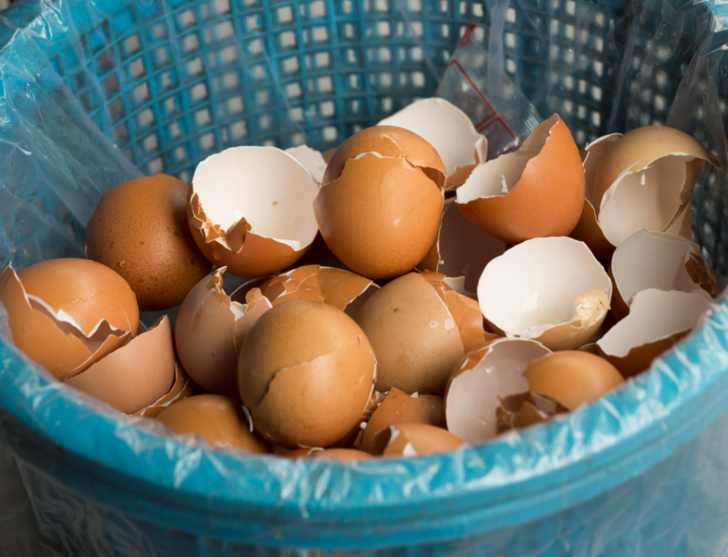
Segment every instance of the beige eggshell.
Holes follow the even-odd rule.
[[[583,404],[597,399],[624,383],[624,379],[616,368],[607,361],[597,356],[584,351],[563,351],[544,356],[530,362],[523,374],[532,393],[548,397],[572,411]]]
[[[449,189],[462,185],[476,165],[486,161],[488,148],[487,138],[478,133],[468,116],[456,106],[443,98],[428,98],[414,102],[398,112],[379,122],[377,126],[394,126],[406,129],[420,136],[433,146],[441,158],[448,176],[445,188]]]
[[[503,331],[506,335],[538,340],[552,350],[574,349],[590,341],[605,320],[612,295],[612,283],[604,269],[584,243],[566,237],[532,239],[512,248],[493,260],[486,267],[478,284],[478,300],[485,319],[494,331]]]
[[[440,188],[444,187],[447,177],[447,172],[440,156],[432,145],[420,136],[408,130],[399,127],[379,125],[361,130],[347,139],[336,151],[327,165],[322,184],[325,185],[337,179],[343,174],[345,166],[350,159],[356,159],[366,153],[377,153],[383,157],[403,158],[410,166],[421,169],[424,174]]]
[[[30,358],[61,380],[67,379],[85,370],[97,361],[125,344],[132,336],[132,331],[117,329],[101,317],[91,335],[87,334],[74,319],[63,311],[63,306],[58,313],[38,298],[29,299],[23,285],[11,265],[7,264],[0,274],[0,300],[8,313],[8,322],[14,344]],[[82,307],[73,307],[74,315],[84,314],[86,324],[90,320]],[[135,333],[138,326],[138,311],[137,318],[131,330]],[[98,312],[101,308],[91,306],[89,313]],[[36,292],[42,292],[43,288],[36,285]]]
[[[371,454],[359,450],[343,448],[332,448],[328,449],[298,449],[286,452],[283,456],[293,459],[304,458],[308,458],[320,460],[328,460],[342,462],[351,462],[369,460],[373,458]]]
[[[647,369],[655,358],[680,340],[697,325],[701,317],[710,306],[711,297],[701,289],[691,293],[672,291],[666,292],[654,289],[647,289],[636,294],[632,301],[629,314],[597,342],[599,353],[618,369],[623,376],[632,377]]]
[[[434,394],[441,395],[454,365],[463,357],[464,351],[459,329],[455,320],[432,286],[419,273],[410,273],[388,283],[364,304],[357,315],[356,320],[373,346],[378,362],[377,390],[386,391],[396,388],[408,393]]]
[[[216,266],[226,266],[230,272],[242,276],[260,276],[275,273],[291,265],[301,257],[316,236],[317,227],[311,204],[318,193],[319,186],[307,169],[292,156],[274,147],[256,147],[246,146],[229,148],[202,161],[195,170],[188,209],[188,219],[194,240],[205,256]]]
[[[463,445],[463,440],[447,430],[426,424],[412,423],[401,423],[396,425],[392,425],[378,433],[373,440],[374,452],[386,456],[398,456],[411,457],[455,450]]]
[[[170,390],[157,400],[145,408],[133,414],[135,416],[153,418],[157,416],[166,408],[173,404],[196,394],[194,385],[182,368],[179,363],[175,363],[175,370],[174,381]]]
[[[66,380],[66,383],[104,402],[126,414],[132,414],[150,405],[169,392],[175,378],[175,355],[172,336],[172,328],[168,316],[163,316],[148,331],[137,336],[128,343],[94,364],[85,371]]]
[[[327,163],[322,153],[305,145],[285,149],[285,152],[294,158],[308,170],[316,182],[320,184],[322,182]]]
[[[250,427],[239,401],[224,396],[212,394],[203,394],[190,397],[173,404],[161,412],[156,418],[174,431],[181,434],[195,434],[202,438],[210,444],[221,447],[242,449],[248,452],[260,454],[271,452],[270,445],[251,432]]]
[[[442,428],[446,427],[444,416],[442,397],[430,395],[419,395],[415,396],[409,395],[393,387],[374,411],[366,425],[366,428],[362,430],[355,442],[354,446],[362,451],[371,452],[372,448],[371,441],[375,434],[391,425],[401,423],[423,423]]]
[[[223,290],[223,274],[227,270],[223,267],[214,271],[197,284],[189,293],[180,307],[175,328],[175,342],[178,356],[184,368],[192,379],[206,391],[235,398],[239,398],[237,373],[238,365],[238,353],[245,337],[259,317],[272,307],[270,302],[255,288],[247,292],[245,305],[232,300]]]
[[[515,244],[532,238],[568,235],[577,226],[583,209],[585,196],[585,179],[579,152],[570,131],[556,113],[536,128],[517,151],[503,155],[476,167],[465,182],[457,191],[456,202],[465,216],[472,220],[483,230],[507,243]]]
[[[350,269],[369,278],[384,279],[398,276],[412,269],[424,258],[437,237],[442,213],[443,194],[434,182],[419,169],[400,157],[383,157],[375,151],[347,161],[338,178],[325,184],[314,202],[314,209],[322,237],[336,257]]]
[[[677,218],[672,225],[669,226],[664,232],[677,235],[693,242],[691,216],[691,203],[689,202],[681,214]]]
[[[500,399],[528,391],[528,384],[522,374],[530,362],[545,355],[552,354],[550,350],[538,342],[531,340],[510,338],[494,340],[468,353],[454,369],[448,383],[444,399],[444,406],[448,430],[457,435],[468,443],[475,444],[494,438],[498,433],[497,411]]]
[[[275,444],[290,447],[326,447],[341,439],[358,423],[370,399],[377,373],[377,366],[374,352],[365,335],[356,323],[343,312],[329,305],[307,300],[295,300],[275,307],[261,317],[245,340],[239,361],[239,386],[242,399],[251,412],[256,430]]]

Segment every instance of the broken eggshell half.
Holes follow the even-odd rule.
[[[518,150],[477,166],[463,185],[457,189],[456,201],[463,214],[488,233],[510,244],[515,244],[532,238],[568,235],[577,226],[583,209],[585,197],[585,178],[579,151],[570,132],[558,115],[554,114],[535,129]]]
[[[194,384],[184,371],[179,363],[175,363],[174,380],[171,389],[161,397],[145,408],[133,414],[134,416],[151,418],[155,417],[166,408],[173,404],[196,394],[196,390]]]
[[[478,284],[478,300],[484,316],[495,332],[502,331],[505,335],[538,340],[551,350],[564,350],[575,349],[591,340],[605,319],[609,309],[612,295],[612,282],[604,269],[584,243],[565,237],[531,239],[512,248],[490,262],[485,269]]]
[[[321,184],[327,163],[322,153],[312,148],[302,144],[301,146],[293,147],[286,149],[285,152],[294,158],[308,170],[316,182]]]
[[[447,175],[446,190],[462,185],[472,171],[477,165],[486,161],[488,149],[487,138],[478,132],[469,118],[463,111],[445,99],[437,98],[428,98],[414,102],[398,112],[379,122],[378,126],[394,126],[406,129],[420,136],[433,146],[442,159]]]
[[[229,148],[204,160],[198,165],[193,176],[188,212],[188,219],[195,242],[206,257],[216,266],[224,266],[233,274],[252,277],[275,273],[295,263],[305,252],[316,236],[318,230],[312,204],[319,191],[319,185],[307,169],[292,156],[277,148],[244,146]]]
[[[634,296],[628,315],[615,326],[597,342],[599,353],[618,369],[624,377],[632,377],[647,369],[656,357],[673,346],[698,325],[699,321],[711,304],[710,297],[700,292],[687,293],[683,292],[649,289],[639,292]]]
[[[402,423],[395,425],[391,425],[377,433],[372,442],[374,454],[380,454],[384,456],[399,457],[397,456],[412,457],[454,450],[464,445],[463,440],[445,429],[426,424],[414,423]]]

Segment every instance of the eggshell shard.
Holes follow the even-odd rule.
[[[373,459],[372,455],[362,451],[353,449],[336,448],[330,449],[297,449],[292,451],[286,452],[283,456],[294,459],[303,458],[307,458],[319,460],[343,462],[348,462],[363,461]]]
[[[455,368],[449,380],[445,395],[445,412],[448,430],[470,444],[477,444],[493,438],[499,433],[497,411],[500,405],[499,399],[527,392],[528,383],[522,374],[532,360],[551,354],[550,350],[537,341],[523,339],[497,339],[469,352]]]
[[[259,317],[272,307],[259,289],[249,290],[245,296],[246,304],[234,301],[223,291],[223,274],[227,270],[223,267],[214,271],[198,283],[190,292],[180,307],[175,328],[175,340],[178,356],[184,368],[192,379],[206,391],[235,398],[239,398],[237,373],[238,365],[238,353],[245,338]]]
[[[132,414],[135,416],[153,418],[157,416],[165,409],[171,405],[192,396],[196,394],[194,385],[180,365],[176,362],[175,367],[174,381],[170,390],[147,407]]]
[[[670,348],[696,327],[701,317],[710,306],[711,300],[701,291],[689,293],[671,291],[667,292],[649,288],[634,295],[629,314],[596,343],[600,354],[619,370],[624,377],[632,377],[647,369],[658,355]]]
[[[66,383],[104,402],[126,414],[132,414],[149,406],[171,390],[175,375],[175,355],[172,336],[172,328],[168,316],[163,316],[146,332],[139,335],[126,344],[94,364],[85,371],[67,379]]]
[[[430,98],[417,101],[389,117],[379,122],[378,126],[394,126],[406,129],[420,136],[433,146],[440,156],[448,176],[445,188],[451,188],[459,186],[466,180],[473,168],[479,164],[486,161],[488,146],[487,138],[477,132],[468,116],[461,110],[446,100],[439,98]]]
[[[556,113],[536,128],[517,151],[499,157],[476,167],[465,182],[457,191],[456,202],[465,216],[472,220],[483,230],[507,243],[515,244],[533,238],[539,237],[568,235],[577,226],[583,209],[585,197],[585,179],[579,152],[569,130]]]
[[[441,396],[454,365],[464,356],[463,344],[457,324],[447,307],[435,290],[420,274],[410,273],[388,283],[364,304],[357,315],[356,320],[373,346],[378,362],[377,391],[387,391],[395,387],[407,393],[435,394]]]
[[[243,449],[248,452],[258,454],[271,452],[270,445],[251,432],[239,401],[219,395],[209,394],[203,394],[184,399],[170,406],[158,415],[157,419],[175,432],[182,434],[192,433],[200,437],[212,445],[222,447]]]
[[[374,411],[364,429],[360,433],[354,444],[356,448],[368,452],[372,451],[372,439],[377,433],[393,424],[404,423],[420,423],[432,425],[441,428],[446,428],[442,398],[438,396],[426,395],[411,396],[393,387]]]
[[[530,240],[512,248],[490,262],[481,276],[478,287],[478,298],[482,312],[491,327],[508,335],[537,340],[552,350],[574,349],[586,343],[596,333],[606,317],[612,295],[612,284],[606,272],[584,243],[565,237]]]
[[[242,398],[252,415],[256,430],[274,444],[290,447],[326,447],[342,438],[357,424],[370,399],[377,373],[377,366],[374,352],[365,335],[352,319],[335,307],[307,300],[295,300],[275,307],[261,317],[245,340],[239,363],[239,385]]]
[[[0,300],[8,313],[8,322],[14,344],[30,358],[62,381],[85,370],[105,356],[124,345],[138,329],[138,311],[133,293],[125,281],[112,270],[95,262],[83,260],[61,259],[36,264],[17,274],[9,263],[0,274]],[[20,278],[24,277],[30,287],[30,292]],[[115,291],[118,297],[110,296]]]
[[[359,158],[348,160],[339,178],[323,186],[313,205],[322,236],[331,250],[341,262],[357,273],[370,278],[383,279],[398,276],[412,269],[425,256],[437,237],[443,205],[442,191],[420,169],[412,166],[404,158],[394,157],[381,158],[378,154],[368,153]]]
[[[308,170],[316,182],[320,184],[322,182],[327,163],[322,153],[305,145],[285,149],[285,152],[294,158]]]
[[[396,425],[392,425],[378,433],[373,440],[375,454],[381,454],[385,456],[398,456],[411,457],[455,450],[463,445],[463,440],[447,430],[426,424],[412,423],[402,423]]]
[[[188,208],[188,221],[195,241],[202,252],[215,266],[226,266],[230,272],[242,276],[258,276],[275,273],[295,263],[313,241],[317,232],[316,219],[310,206],[318,193],[318,185],[307,169],[292,156],[274,147],[246,147],[230,148],[209,157],[198,165],[193,176],[190,202]]]
[[[632,299],[638,292],[652,288],[665,291],[673,291],[692,292],[700,290],[713,297],[720,293],[714,277],[700,255],[700,249],[698,245],[675,235],[641,229],[629,235],[616,250],[610,268],[610,274],[613,278],[615,287],[613,310],[616,316],[620,319],[627,315]]]

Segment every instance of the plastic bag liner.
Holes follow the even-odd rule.
[[[728,513],[728,396],[728,307],[725,296],[718,300],[698,329],[647,372],[601,400],[540,426],[507,434],[486,445],[421,458],[345,464],[299,461],[215,449],[192,437],[170,434],[155,420],[128,417],[55,381],[12,347],[3,308],[0,315],[0,554],[171,557],[186,555],[322,556],[326,555],[631,556],[724,556]],[[287,146],[301,139],[323,149],[419,96],[432,95],[465,26],[474,20],[493,30],[487,11],[477,2],[306,2],[270,5],[260,2],[155,0],[74,2],[46,1],[17,6],[0,19],[0,260],[22,267],[44,258],[83,255],[83,227],[102,192],[131,177],[162,170],[184,177],[206,153],[245,142]],[[725,59],[724,5],[647,0],[629,5],[578,0],[536,7],[516,0],[506,7],[503,37],[505,72],[543,116],[558,109],[581,143],[608,129],[667,121],[693,134],[725,159]],[[725,176],[707,169],[693,200],[693,229],[714,269],[726,273]]]

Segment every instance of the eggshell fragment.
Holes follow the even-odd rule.
[[[292,156],[274,147],[256,147],[246,146],[230,148],[209,157],[198,165],[193,176],[188,218],[193,237],[201,251],[215,266],[226,266],[230,272],[242,276],[260,276],[277,272],[295,263],[313,241],[317,232],[316,220],[311,206],[318,192],[318,185],[307,169]]]
[[[569,130],[556,113],[536,128],[517,151],[499,157],[476,167],[465,182],[457,191],[456,201],[464,215],[473,221],[483,230],[507,243],[515,244],[532,238],[569,235],[578,223],[584,206],[585,192],[584,172],[578,150]]]
[[[463,446],[463,440],[445,429],[425,424],[413,423],[409,424],[401,423],[396,425],[392,425],[378,433],[373,440],[373,451],[384,456],[398,456],[411,457],[453,450]]]
[[[374,411],[366,425],[365,429],[361,430],[359,435],[354,444],[355,447],[363,451],[372,452],[371,442],[375,434],[391,425],[401,423],[420,423],[427,424],[442,428],[446,427],[444,416],[442,398],[438,396],[426,395],[411,396],[393,387]]]
[[[135,416],[152,418],[157,416],[166,408],[173,404],[196,394],[194,385],[182,368],[179,363],[175,363],[175,370],[174,381],[170,390],[157,400],[145,408],[133,414]]]
[[[180,434],[192,433],[197,435],[212,445],[223,447],[242,449],[251,453],[271,453],[271,446],[250,431],[249,425],[239,401],[219,395],[209,394],[202,394],[182,400],[170,406],[158,415],[157,419],[171,429]]]
[[[461,110],[446,100],[439,98],[429,98],[417,101],[378,123],[378,126],[394,126],[406,129],[420,136],[433,146],[442,159],[447,175],[446,188],[452,188],[460,185],[466,180],[473,168],[479,164],[486,161],[488,148],[487,138],[478,133],[468,116]]]
[[[327,163],[322,153],[305,145],[285,149],[285,152],[293,157],[307,169],[317,183],[321,184]]]
[[[283,456],[294,459],[305,458],[343,462],[351,462],[369,460],[373,458],[370,454],[359,450],[342,448],[334,448],[330,449],[297,449],[292,451],[286,452]]]
[[[180,307],[175,328],[175,339],[178,356],[184,368],[192,379],[206,391],[235,398],[239,398],[237,372],[239,351],[245,338],[258,318],[272,307],[270,303],[256,287],[245,294],[245,304],[233,300],[223,291],[223,274],[227,268],[223,267],[214,271],[198,283],[189,293]]]
[[[113,352],[91,366],[85,371],[67,379],[66,383],[104,402],[126,414],[132,414],[147,407],[169,392],[174,380],[175,372],[175,355],[172,336],[172,328],[168,316],[163,316],[148,331],[135,337],[129,343]]]
[[[698,323],[701,317],[709,307],[711,302],[709,297],[699,292],[688,293],[671,291],[667,292],[649,288],[634,295],[629,314],[596,343],[600,353],[626,377],[632,377],[647,369],[655,358],[687,335]]]
[[[588,342],[602,324],[609,310],[612,293],[612,283],[607,274],[584,243],[565,237],[532,239],[510,249],[487,265],[478,285],[478,299],[485,319],[496,330],[502,331],[507,335],[538,340],[552,350],[574,349]]]
[[[613,301],[613,310],[616,316],[621,319],[629,312],[629,306],[635,294],[643,290],[652,288],[665,291],[703,292],[713,298],[720,293],[714,277],[700,255],[700,249],[698,245],[675,235],[641,229],[629,235],[616,250],[610,268],[610,274],[613,278],[615,287]]]
[[[527,392],[528,384],[522,373],[533,360],[552,353],[539,342],[523,339],[497,339],[469,352],[455,368],[449,380],[444,399],[445,403],[445,412],[448,430],[470,444],[476,444],[494,438],[499,432],[497,414],[501,399]]]

